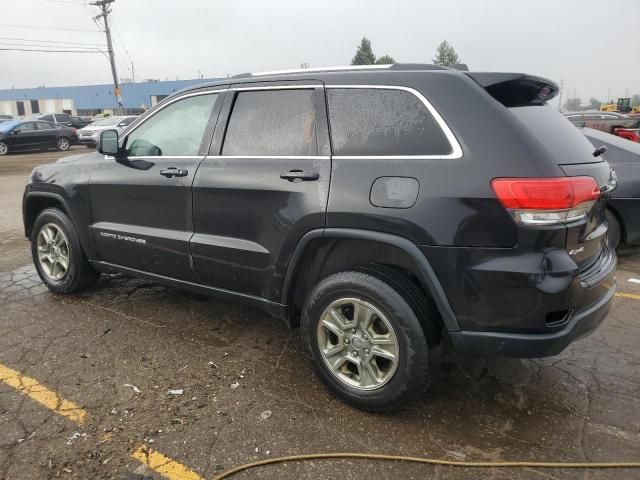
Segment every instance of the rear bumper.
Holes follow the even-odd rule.
[[[484,356],[541,357],[558,354],[573,341],[595,330],[609,311],[615,290],[616,254],[610,247],[604,246],[597,260],[580,268],[565,250],[552,248],[543,252],[519,253],[515,250],[477,249],[423,248],[441,283],[456,316],[458,327],[448,330],[456,348],[463,352]]]
[[[604,321],[611,307],[615,291],[615,279],[611,279],[611,286],[605,296],[590,306],[576,313],[562,330],[548,333],[522,334],[518,333],[484,332],[466,331],[450,332],[450,336],[454,345],[458,351],[469,354],[487,357],[493,357],[498,356],[531,358],[552,356],[558,354],[574,341],[590,334]]]

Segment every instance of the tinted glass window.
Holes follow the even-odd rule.
[[[190,97],[179,100],[162,109],[139,126],[127,137],[126,146],[127,154],[131,156],[193,156],[198,155],[200,144],[213,107],[218,94],[208,94]]]
[[[45,122],[35,122],[37,125],[38,130],[50,130],[56,128],[53,124]]]
[[[559,112],[547,105],[511,108],[509,109],[519,121],[523,123],[530,133],[539,140],[546,149],[556,160],[560,164],[600,162],[602,157],[593,157],[593,148],[581,131],[564,118]]]
[[[15,129],[18,131],[23,132],[36,130],[35,122],[25,122],[20,125]]]
[[[223,155],[249,156],[288,155],[317,155],[315,104],[315,91],[310,90],[245,91],[237,94],[224,141]]]
[[[334,155],[446,155],[452,153],[452,148],[444,133],[423,102],[410,92],[399,90],[369,89],[327,89],[333,151]]]
[[[46,115],[41,118],[41,119],[46,121],[53,122],[53,116],[51,115]]]

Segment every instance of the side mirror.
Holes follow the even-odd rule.
[[[17,135],[21,132],[17,129],[13,129],[15,130],[11,130],[11,135]]]
[[[106,155],[117,157],[120,152],[119,150],[118,133],[116,130],[106,130],[100,133],[100,141],[98,147],[98,151]]]

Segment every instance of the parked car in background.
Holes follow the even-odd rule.
[[[613,134],[619,137],[638,143],[640,143],[640,130],[636,128],[636,129],[617,128],[613,130]]]
[[[31,121],[12,120],[0,123],[0,155],[5,155],[10,152],[18,151],[37,150],[46,150],[51,148],[55,148],[61,151],[65,151],[78,142],[78,136],[75,128],[58,125],[42,121]]]
[[[595,147],[606,146],[607,150],[604,155],[617,174],[617,187],[611,194],[607,204],[608,236],[611,245],[615,247],[622,243],[633,245],[640,245],[640,144],[632,142],[622,138],[604,133],[593,129],[585,128],[581,131]]]
[[[89,148],[96,148],[99,142],[100,134],[103,130],[115,129],[120,133],[138,117],[136,116],[113,116],[94,122],[78,131],[79,138],[79,142]]]
[[[0,114],[0,120],[10,120],[14,118],[12,115],[4,114]]]
[[[66,113],[51,113],[35,116],[34,119],[38,120],[42,120],[54,124],[66,126],[73,127],[72,116]]]
[[[613,112],[585,111],[583,112],[564,113],[566,118],[577,127],[581,128],[583,127],[600,130],[609,133],[613,133],[614,129],[619,128],[637,128],[640,123],[640,118],[634,118],[624,114]]]
[[[80,129],[85,127],[90,124],[94,121],[92,117],[90,116],[72,116],[71,118],[72,126],[77,129]]]

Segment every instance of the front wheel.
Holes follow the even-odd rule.
[[[0,142],[0,155],[6,155],[9,151],[8,145],[4,142]]]
[[[67,151],[70,147],[70,142],[68,138],[64,137],[59,137],[56,142],[56,146],[57,150],[62,151]]]
[[[31,238],[31,248],[33,260],[40,278],[53,293],[73,293],[92,286],[97,280],[99,275],[90,265],[81,247],[75,228],[65,213],[55,208],[47,208],[36,218]]]
[[[316,369],[323,382],[347,402],[359,408],[372,411],[383,411],[391,409],[420,394],[426,385],[430,371],[430,346],[435,344],[427,339],[419,317],[423,312],[413,292],[406,288],[401,288],[402,283],[370,269],[338,272],[325,278],[310,292],[303,309],[302,328],[314,360]],[[427,318],[422,321],[433,322],[434,318]]]

